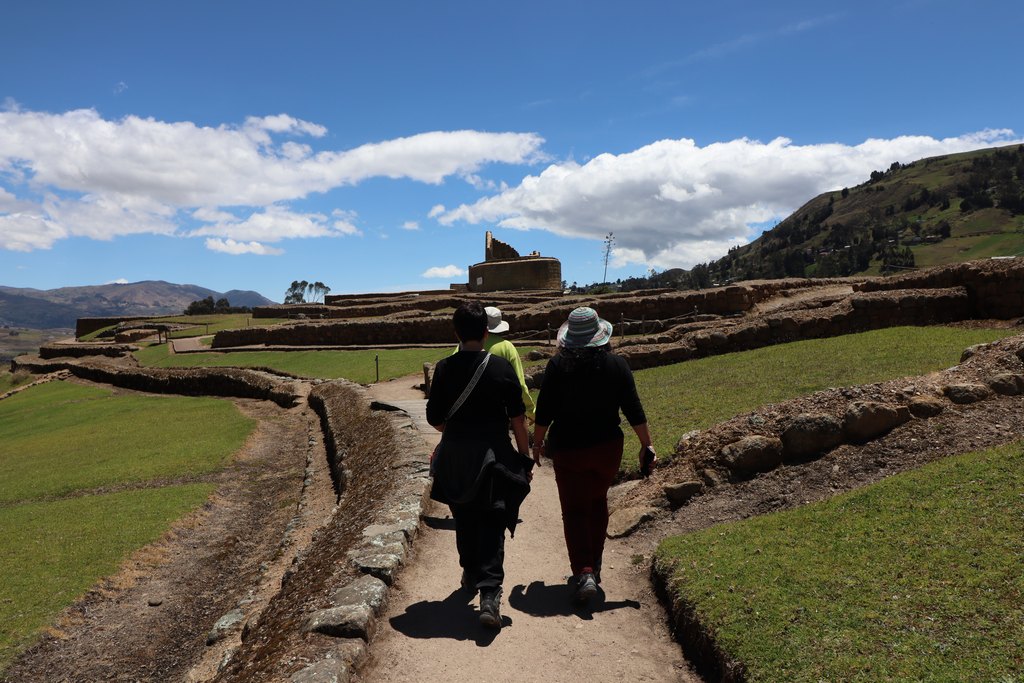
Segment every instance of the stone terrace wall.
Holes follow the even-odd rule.
[[[79,358],[93,356],[116,357],[124,357],[140,348],[130,344],[80,344],[76,345],[66,344],[47,344],[40,347],[38,354],[41,359],[50,359],[64,357],[70,357]]]
[[[338,506],[330,521],[315,534],[309,547],[299,555],[282,579],[281,589],[259,616],[246,624],[241,644],[218,671],[213,683],[233,681],[349,681],[366,655],[366,649],[387,606],[391,585],[405,562],[419,527],[428,485],[428,453],[425,443],[393,412],[371,410],[359,388],[343,381],[318,384],[309,395],[310,406],[320,415],[330,465],[341,483]],[[296,657],[280,657],[280,652],[298,653]]]
[[[492,298],[469,295],[440,297],[432,300],[444,303],[438,308],[451,308],[469,297],[502,306],[503,315],[516,334],[532,331],[542,331],[560,326],[574,308],[584,305],[594,306],[602,316],[614,322],[627,318],[665,319],[693,313],[732,314],[748,311],[756,304],[782,291],[836,283],[849,284],[849,280],[786,279],[771,281],[762,281],[700,291],[660,290],[590,296],[567,296],[539,297],[535,294],[510,298],[506,292]],[[218,332],[214,337],[213,349],[261,344],[290,346],[443,343],[452,342],[453,334],[448,316],[424,316],[397,320],[370,318],[333,322],[313,320],[268,328],[250,328]],[[428,298],[416,298],[379,305],[377,315],[386,310],[393,316],[414,306],[422,309]],[[316,310],[333,308],[324,305]]]
[[[40,374],[65,370],[80,378],[144,392],[201,396],[205,395],[259,399],[272,401],[283,407],[291,407],[300,399],[293,383],[279,380],[255,371],[229,368],[144,368],[116,367],[97,360],[45,360],[32,356],[20,356],[12,361],[11,370],[24,369],[35,374]]]
[[[860,293],[825,308],[772,314],[726,326],[715,326],[687,332],[674,340],[670,334],[665,335],[666,343],[638,343],[632,346],[629,340],[619,343],[618,352],[627,358],[633,370],[679,362],[694,358],[750,349],[804,339],[824,338],[901,325],[924,325],[964,320],[972,317],[971,301],[964,287],[955,287],[950,289]]]
[[[121,316],[117,317],[90,317],[78,318],[76,322],[76,326],[75,337],[79,338],[103,328],[115,325],[121,322],[152,319],[155,316]]]
[[[965,287],[971,300],[974,317],[1007,319],[1024,315],[1024,258],[982,260],[949,265],[892,277],[868,281],[857,287],[862,291],[882,291],[914,288],[918,289],[943,288],[958,286]]]

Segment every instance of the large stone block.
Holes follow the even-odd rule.
[[[375,625],[375,615],[369,605],[359,603],[352,605],[348,605],[320,610],[314,613],[307,619],[304,630],[308,632],[315,632],[336,637],[351,638],[360,638],[364,641],[368,641],[373,632]]]
[[[653,518],[657,512],[656,508],[646,507],[627,507],[616,511],[610,515],[607,531],[608,538],[617,538],[627,536],[639,528],[641,524]]]
[[[1011,373],[1003,373],[992,377],[988,381],[988,386],[995,392],[1002,395],[1013,396],[1024,393],[1024,375]]]
[[[757,473],[769,471],[777,467],[782,463],[783,443],[779,438],[759,435],[751,435],[722,447],[720,454],[721,459],[726,468],[736,477],[747,477]]]
[[[945,406],[944,402],[939,398],[932,396],[918,396],[910,399],[908,406],[909,411],[914,417],[923,418],[932,417],[942,412]]]
[[[817,455],[832,449],[843,442],[843,430],[842,425],[838,419],[828,414],[818,414],[806,413],[797,416],[784,431],[781,438],[783,445],[783,454],[784,460],[797,460]]]
[[[849,405],[844,416],[843,429],[846,438],[855,442],[865,442],[882,435],[899,425],[904,423],[910,419],[910,412],[908,408],[903,406],[894,406],[878,402],[864,401],[858,401]]]
[[[981,401],[992,395],[992,390],[985,385],[973,383],[962,383],[958,384],[953,384],[943,387],[943,392],[953,403],[960,404],[969,404]]]
[[[662,487],[668,501],[673,508],[678,508],[685,504],[704,489],[703,482],[691,480],[666,484]]]

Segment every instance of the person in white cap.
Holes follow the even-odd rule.
[[[516,347],[502,336],[510,329],[508,322],[503,320],[501,311],[497,307],[489,306],[484,308],[487,317],[488,335],[484,344],[484,349],[494,355],[506,359],[511,363],[520,383],[522,399],[526,408],[526,416],[531,423],[535,419],[535,403],[526,384],[521,358]],[[453,352],[460,351],[461,343]]]

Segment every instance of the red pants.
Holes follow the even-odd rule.
[[[577,576],[586,568],[600,571],[608,521],[607,493],[618,472],[623,452],[623,437],[587,447],[571,449],[552,449],[548,453],[553,462],[562,513],[563,527],[572,573]]]

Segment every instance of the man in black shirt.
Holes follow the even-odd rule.
[[[483,350],[487,332],[487,316],[479,302],[467,302],[460,305],[453,315],[455,330],[461,344],[459,352],[438,362],[434,372],[427,408],[427,421],[444,434],[436,454],[431,498],[449,505],[456,524],[456,542],[463,571],[461,584],[466,590],[480,591],[480,620],[486,627],[501,628],[500,599],[503,578],[504,532],[507,527],[514,533],[519,505],[529,490],[530,467],[524,405],[517,376],[510,362]],[[512,448],[509,436],[510,421],[516,442],[516,449]]]

